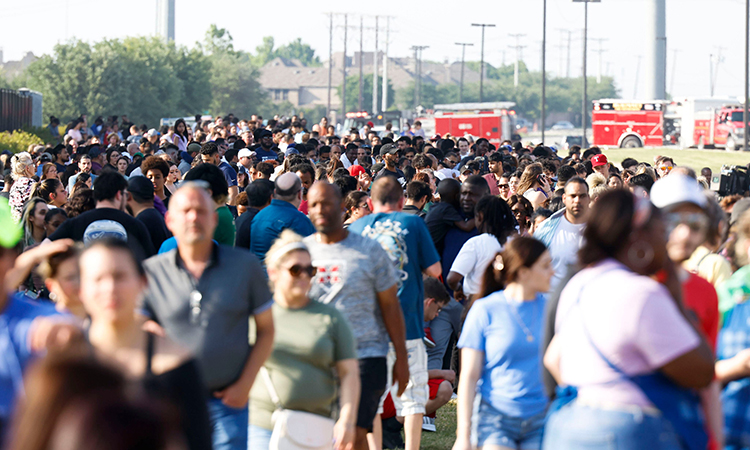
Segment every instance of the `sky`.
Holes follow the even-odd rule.
[[[386,41],[385,16],[390,16],[389,55],[396,57],[411,56],[410,46],[427,45],[422,58],[437,61],[456,61],[461,59],[461,48],[456,42],[474,43],[466,51],[466,60],[480,60],[481,30],[470,24],[480,22],[497,25],[485,31],[485,60],[492,65],[514,62],[517,39],[510,34],[525,34],[517,40],[523,47],[522,58],[532,70],[541,68],[542,0],[472,0],[467,2],[382,0],[375,2],[332,0],[321,2],[287,0],[283,2],[251,1],[209,2],[194,0],[176,0],[176,43],[191,46],[202,40],[210,24],[227,29],[234,38],[235,48],[253,52],[265,36],[273,36],[278,47],[299,37],[313,47],[322,60],[327,60],[329,50],[328,13],[334,13],[333,53],[342,51],[344,42],[344,13],[349,15],[348,54],[359,49],[360,16],[365,26],[363,44],[365,52],[375,48],[375,16],[379,15],[378,40],[380,50],[384,49]],[[674,97],[709,97],[711,92],[711,58],[720,63],[715,68],[715,95],[719,97],[743,97],[745,0],[667,0],[667,90]],[[28,50],[37,55],[52,52],[54,45],[72,38],[93,42],[103,39],[155,34],[156,0],[132,0],[112,3],[95,0],[0,0],[0,43],[6,61],[20,59]],[[642,60],[638,70],[639,56],[646,56],[646,46],[642,31],[648,0],[604,0],[589,4],[589,39],[588,74],[596,77],[599,67],[600,44],[603,75],[612,75],[623,99],[638,97],[644,93],[645,65]],[[551,77],[565,74],[568,54],[567,30],[571,30],[570,75],[580,75],[582,70],[583,4],[567,0],[547,0],[547,68]]]

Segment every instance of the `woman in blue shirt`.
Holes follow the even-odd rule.
[[[548,401],[542,385],[542,363],[541,342],[545,300],[543,293],[548,292],[553,272],[550,255],[543,243],[532,238],[518,237],[509,242],[486,271],[482,291],[484,296],[473,304],[467,315],[458,344],[461,349],[462,366],[458,394],[457,438],[453,450],[471,450],[472,411],[476,393],[481,395],[476,427],[477,444],[479,449],[540,449],[545,415]]]

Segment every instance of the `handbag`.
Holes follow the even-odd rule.
[[[582,330],[589,343],[601,359],[622,378],[634,383],[657,409],[661,411],[662,415],[672,426],[683,448],[690,450],[705,450],[708,445],[708,435],[706,431],[705,419],[698,394],[694,390],[681,387],[660,372],[656,371],[652,373],[639,375],[628,375],[606,357],[594,343],[589,333],[584,320],[582,320]],[[550,412],[557,411],[577,398],[577,387],[568,386],[563,388],[558,388],[558,399],[550,406]],[[583,287],[578,295],[577,306],[581,308],[580,299]]]
[[[330,418],[308,412],[285,409],[281,403],[266,367],[261,367],[261,375],[276,409],[271,418],[274,426],[269,444],[269,450],[331,450],[333,446],[334,428],[335,422]]]

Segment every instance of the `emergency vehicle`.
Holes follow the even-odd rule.
[[[513,109],[515,102],[485,102],[483,103],[471,103],[439,104],[434,106],[435,133],[444,136],[448,134],[455,137],[469,135],[479,138],[485,138],[496,145],[505,140],[520,140],[520,136],[516,134],[516,113]]]
[[[593,102],[592,121],[593,145],[598,146],[629,148],[649,146],[659,146],[678,145],[682,148],[712,146],[735,149],[742,136],[741,106],[726,106],[736,104],[736,100],[717,98],[682,98],[671,101],[655,100],[639,101],[616,99],[601,99]],[[739,124],[733,119],[737,119],[737,111],[739,111]]]
[[[360,130],[369,122],[373,123],[372,129],[379,133],[385,130],[385,125],[388,121],[392,123],[394,133],[398,133],[401,127],[401,119],[402,115],[401,111],[388,111],[379,113],[374,115],[366,111],[354,111],[346,113],[344,123],[342,128],[342,132],[347,132],[353,128]]]

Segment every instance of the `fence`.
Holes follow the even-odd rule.
[[[41,126],[41,94],[26,89],[19,91],[4,89],[0,89],[0,132],[7,131],[13,131],[26,126]]]

